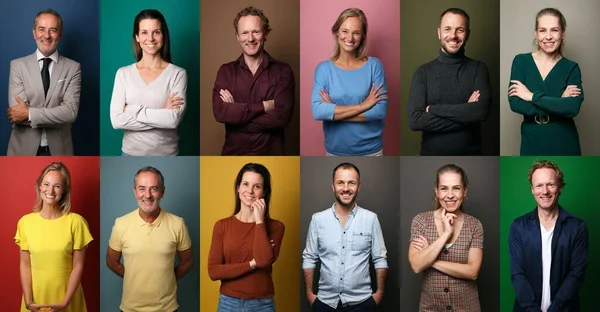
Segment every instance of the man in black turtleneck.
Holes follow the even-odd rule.
[[[468,15],[464,10],[456,8],[449,8],[441,14],[438,35],[441,45],[439,56],[435,59],[419,67],[413,75],[408,102],[408,120],[412,131],[423,131],[420,156],[437,155],[441,156],[460,155],[482,155],[481,132],[481,123],[487,118],[491,101],[491,90],[488,70],[485,64],[479,61],[471,59],[465,56],[465,47],[470,32]]]

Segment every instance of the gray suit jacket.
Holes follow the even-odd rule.
[[[8,99],[9,106],[17,105],[16,96],[18,96],[29,105],[31,120],[20,123],[13,123],[12,130],[8,147],[7,155],[26,155],[35,156],[41,141],[42,128],[46,130],[49,148],[52,155],[73,155],[73,145],[71,133],[71,127],[77,116],[79,107],[81,87],[81,68],[80,64],[59,54],[58,61],[53,67],[47,97],[44,94],[40,68],[35,52],[33,54],[11,61],[10,68]]]

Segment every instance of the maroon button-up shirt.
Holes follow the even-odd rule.
[[[254,77],[244,60],[243,54],[235,61],[222,65],[218,72],[213,91],[213,114],[217,121],[225,124],[226,132],[226,138],[222,151],[222,155],[284,155],[284,127],[289,124],[294,110],[295,92],[295,83],[293,73],[290,66],[271,57],[267,52],[263,50],[263,59]],[[221,89],[226,89],[231,93],[235,102],[231,103],[223,102],[219,93]],[[269,100],[274,100],[274,109],[265,113],[263,102]]]

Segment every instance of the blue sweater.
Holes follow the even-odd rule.
[[[366,122],[338,121],[333,120],[336,105],[354,105],[362,103],[368,97],[372,83],[376,86],[383,84],[381,90],[387,90],[383,66],[380,60],[374,57],[369,57],[367,62],[360,69],[350,70],[344,70],[338,67],[330,60],[322,62],[316,67],[312,97],[312,115],[317,120],[322,120],[325,140],[325,148],[328,153],[341,156],[361,156],[377,152],[383,148],[383,139],[384,121],[387,110],[387,100],[380,101],[364,113]],[[334,104],[321,102],[320,90],[326,90]]]

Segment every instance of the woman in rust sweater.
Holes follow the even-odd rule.
[[[208,262],[208,272],[212,281],[221,280],[220,294],[218,312],[236,312],[240,311],[257,312],[268,312],[275,311],[274,296],[274,286],[272,278],[272,265],[278,257],[285,229],[283,223],[269,217],[269,205],[271,193],[271,180],[269,171],[262,164],[248,163],[242,167],[237,176],[235,183],[235,210],[233,216],[217,221],[214,227]]]

